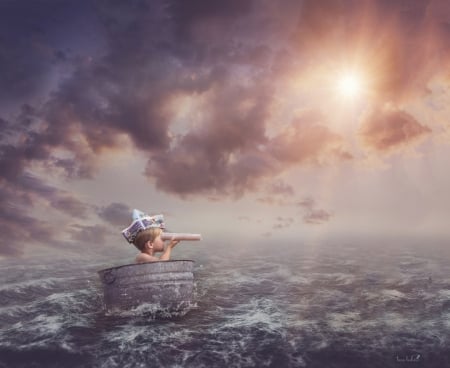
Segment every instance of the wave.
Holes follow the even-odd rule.
[[[0,288],[0,292],[10,292],[12,291],[16,293],[27,293],[31,289],[39,288],[44,289],[49,289],[56,286],[60,284],[62,280],[66,281],[66,279],[57,278],[53,277],[46,278],[39,278],[31,280],[20,281],[1,285]]]
[[[170,308],[162,306],[158,303],[143,303],[135,308],[131,308],[127,310],[117,308],[113,308],[104,312],[106,316],[129,317],[144,317],[148,320],[167,319],[171,319],[177,317],[181,317],[185,315],[192,309],[197,307],[197,304],[194,302],[187,302],[183,301],[178,305]]]
[[[32,354],[48,354],[47,365],[36,363],[35,367],[48,366],[64,366],[64,360],[84,356],[79,366],[102,367],[168,366],[175,367],[211,367],[272,366],[303,367],[332,366],[334,359],[341,359],[342,366],[368,366],[367,357],[373,357],[379,366],[389,366],[389,359],[397,353],[414,349],[425,355],[435,349],[442,351],[450,344],[449,279],[444,264],[433,270],[438,261],[409,255],[370,257],[355,253],[357,248],[340,252],[336,258],[334,248],[331,253],[305,254],[276,259],[261,255],[235,259],[213,256],[195,265],[194,302],[187,313],[156,316],[160,306],[145,304],[128,311],[103,311],[101,286],[97,279],[96,271],[100,262],[75,263],[66,268],[62,265],[27,268],[26,278],[21,277],[25,269],[16,264],[3,279],[0,296],[10,298],[0,309],[0,365],[14,366],[13,361],[33,363]]]

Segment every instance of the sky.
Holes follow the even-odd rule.
[[[164,214],[170,231],[201,233],[208,244],[248,244],[310,241],[324,237],[344,239],[354,236],[415,236],[427,239],[448,239],[450,235],[450,172],[448,168],[450,140],[450,3],[445,0],[236,0],[220,1],[198,0],[85,0],[0,0],[0,246],[0,257],[25,257],[41,251],[56,254],[110,251],[130,247],[119,232],[130,224],[133,207],[151,214]]]

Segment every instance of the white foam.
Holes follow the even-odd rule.
[[[86,308],[88,301],[88,296],[96,295],[97,289],[92,288],[90,289],[78,289],[80,290],[61,292],[53,293],[44,298],[42,302],[47,302],[58,305],[64,309],[71,312],[75,311],[82,312]]]
[[[46,334],[54,335],[62,329],[64,322],[61,316],[57,315],[50,315],[50,316],[42,314],[27,322],[27,327],[35,330],[42,335],[48,335]]]
[[[222,325],[221,328],[227,328],[238,329],[252,327],[257,327],[269,331],[276,331],[280,332],[284,325],[285,321],[284,314],[272,300],[264,298],[252,298],[249,302],[238,306],[234,309],[232,313],[228,313],[226,320]]]
[[[273,277],[280,278],[284,280],[284,282],[288,283],[304,285],[309,285],[311,282],[310,275],[308,274],[302,274],[302,272],[298,272],[294,273],[291,269],[285,266],[279,265],[279,267],[274,271],[272,275],[269,275],[269,277]]]
[[[18,322],[7,328],[3,329],[0,335],[0,341],[8,346],[12,345],[16,348],[21,349],[27,349],[31,347],[39,346],[42,347],[55,344],[60,345],[65,341],[57,337],[63,329],[64,324],[61,316],[50,316],[41,314],[29,321],[23,322]],[[25,336],[32,336],[33,341],[29,342],[27,338],[15,338],[13,345],[9,341],[9,336],[22,336],[25,332]]]
[[[406,294],[402,292],[395,289],[383,289],[381,292],[382,296],[384,296],[386,300],[390,300],[403,299],[408,298]]]
[[[439,301],[441,301],[450,300],[450,289],[442,289],[438,291],[438,297]]]
[[[183,316],[190,310],[197,307],[197,303],[189,303],[183,302],[174,308],[170,308],[170,309],[160,305],[159,303],[143,303],[136,307],[130,309],[126,309],[114,308],[107,310],[105,314],[108,316],[131,317],[138,317],[143,316],[148,320],[164,318],[168,318],[179,317]]]
[[[344,285],[349,285],[355,282],[356,278],[355,275],[344,273],[332,273],[334,274],[329,274],[329,277],[334,280],[336,280],[339,284]]]
[[[5,284],[0,286],[0,291],[12,291],[20,293],[25,293],[28,289],[36,287],[49,288],[54,286],[62,280],[59,278],[50,277],[50,278],[27,280],[14,283]]]
[[[394,312],[386,312],[381,318],[384,323],[385,323],[385,327],[390,330],[399,330],[404,331],[409,330],[410,327],[414,322],[411,321],[411,319],[407,318],[402,314]]]

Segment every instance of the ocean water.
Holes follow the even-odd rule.
[[[433,247],[428,244],[405,245],[391,244],[362,244],[354,243],[285,246],[275,250],[263,247],[231,251],[225,247],[218,249],[205,245],[177,249],[174,258],[195,259],[195,298],[193,307],[186,315],[163,319],[154,317],[145,306],[129,311],[109,313],[104,310],[101,285],[97,275],[97,270],[121,264],[122,260],[112,257],[73,257],[62,260],[3,260],[0,265],[0,367],[279,367],[450,367],[450,253],[445,244]],[[131,263],[129,258],[122,263]]]

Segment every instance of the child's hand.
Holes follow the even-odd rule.
[[[181,241],[178,240],[174,240],[176,239],[172,238],[168,246],[169,247],[172,249]]]

